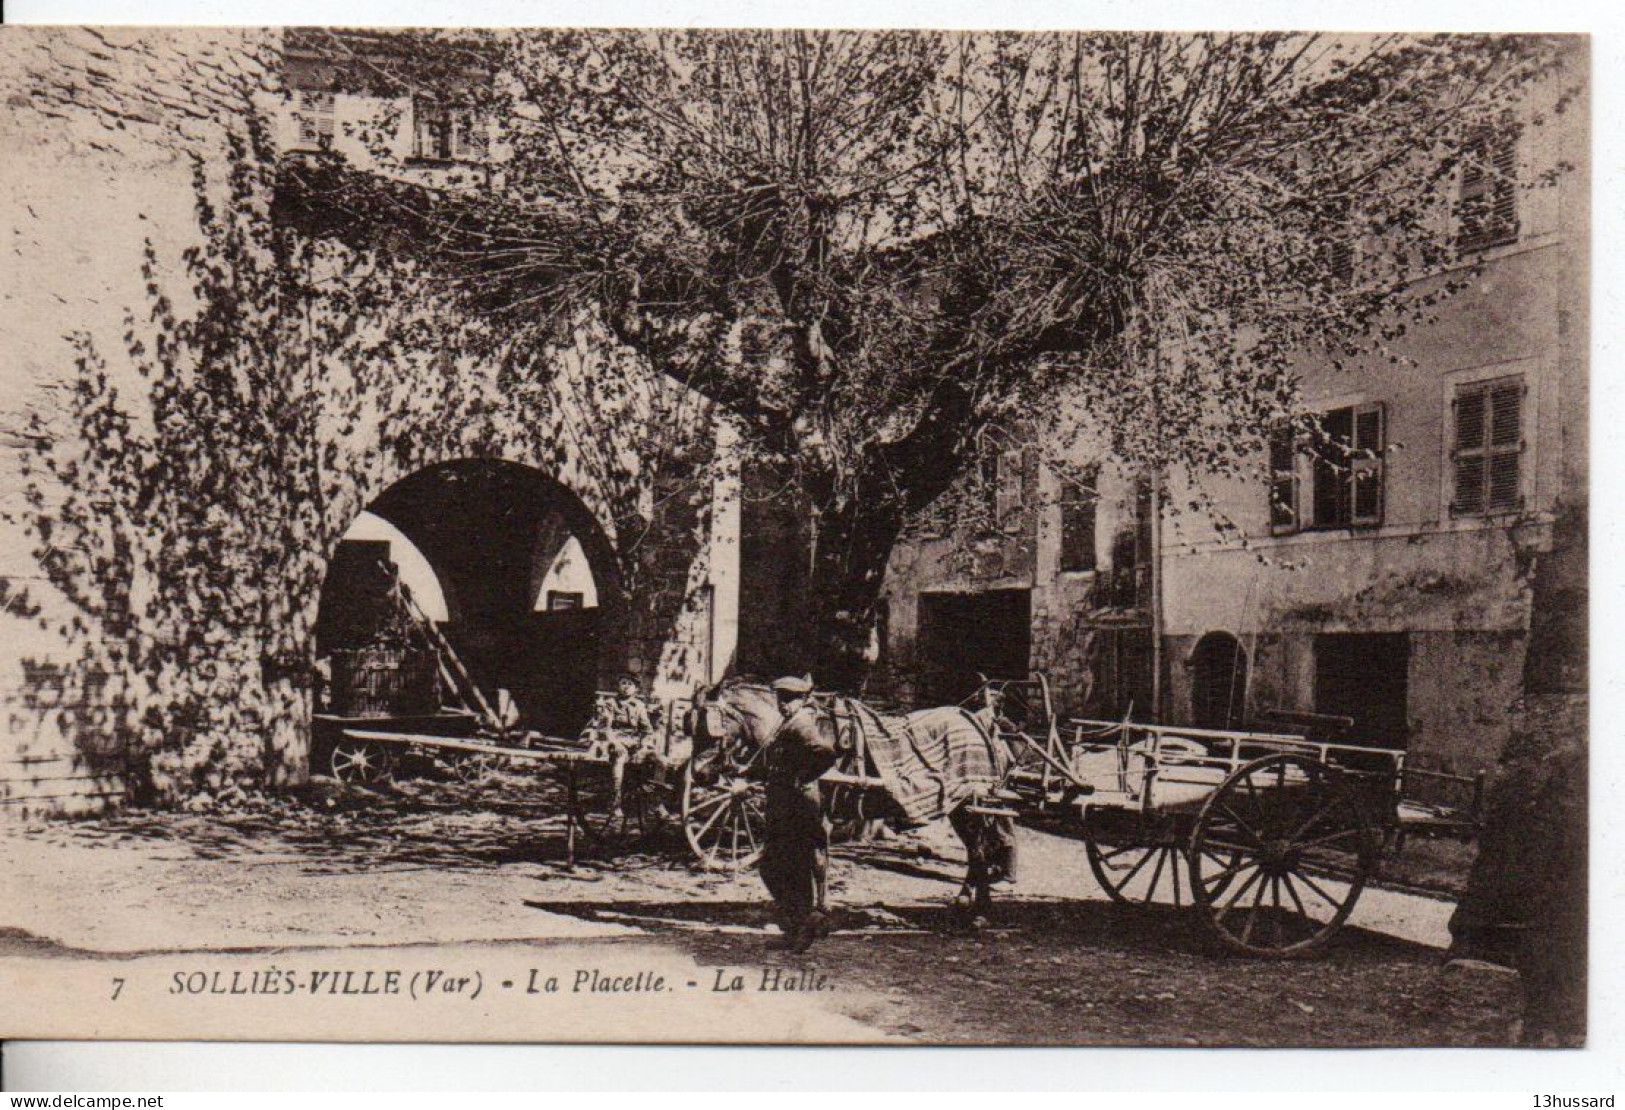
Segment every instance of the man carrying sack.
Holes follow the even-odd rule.
[[[764,751],[766,771],[765,841],[759,867],[765,885],[773,899],[785,946],[796,953],[806,951],[826,926],[820,896],[827,868],[828,834],[817,780],[834,765],[838,757],[833,737],[821,724],[819,714],[810,699],[812,684],[809,678],[790,676],[771,683],[783,720]]]

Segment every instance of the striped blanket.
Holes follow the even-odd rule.
[[[915,827],[947,815],[962,804],[987,794],[1001,786],[1011,758],[1005,744],[964,710],[954,707],[933,708],[899,716],[883,715],[855,701],[851,710],[867,741],[870,761],[904,816],[903,827]]]

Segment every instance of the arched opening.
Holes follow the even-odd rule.
[[[1248,660],[1237,638],[1228,633],[1213,632],[1202,636],[1192,653],[1192,721],[1196,727],[1226,730],[1240,728],[1245,720]]]
[[[434,637],[400,633],[401,624],[434,627],[488,698],[503,688],[512,695],[522,726],[555,735],[576,735],[592,713],[593,695],[626,667],[619,579],[610,540],[575,493],[535,468],[501,461],[461,460],[417,471],[386,489],[357,519],[330,561],[317,618],[317,656],[345,665],[353,653],[372,652],[374,668],[399,664],[408,674],[373,682],[377,695],[332,706],[335,715],[419,716],[447,685],[435,661],[415,658]]]

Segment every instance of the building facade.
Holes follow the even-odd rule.
[[[1459,270],[1474,279],[1395,349],[1396,358],[1341,369],[1310,363],[1301,366],[1302,394],[1330,446],[1319,448],[1278,433],[1253,479],[1168,474],[1162,487],[1111,458],[1072,458],[1063,476],[1016,434],[960,492],[989,502],[980,526],[940,535],[925,532],[899,546],[889,567],[878,688],[910,702],[963,697],[979,672],[1003,678],[1044,671],[1064,713],[1223,728],[1254,726],[1273,712],[1352,718],[1348,740],[1408,749],[1416,766],[1466,774],[1493,764],[1509,731],[1512,707],[1522,693],[1536,568],[1556,558],[1562,520],[1584,522],[1586,496],[1588,199],[1587,124],[1583,107],[1553,113],[1558,79],[1527,97],[1522,128],[1508,132],[1477,168],[1463,171],[1439,199],[1440,233],[1453,237]],[[1203,513],[1171,514],[1165,504],[1188,504],[1197,488],[1238,531],[1224,536]],[[1380,257],[1350,259],[1351,282]],[[1584,606],[1583,574],[1567,597]]]

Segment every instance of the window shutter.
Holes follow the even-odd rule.
[[[1385,451],[1384,430],[1384,409],[1380,403],[1358,408],[1354,415],[1353,450],[1350,460],[1351,480],[1352,522],[1359,524],[1379,524],[1382,518]]]
[[[1517,509],[1521,503],[1522,402],[1523,390],[1521,382],[1509,382],[1496,387],[1489,392],[1491,454],[1489,462],[1487,504],[1491,511]]]
[[[1457,241],[1459,253],[1466,254],[1515,240],[1518,233],[1517,204],[1517,158],[1519,131],[1514,127],[1484,139],[1466,154],[1462,165],[1457,206]]]
[[[1485,408],[1485,397],[1483,391],[1477,389],[1459,394],[1455,404],[1455,441],[1458,450],[1482,448],[1485,444],[1486,419]]]
[[[1500,511],[1516,509],[1520,503],[1520,457],[1516,454],[1498,454],[1490,457],[1488,471],[1488,489],[1487,506],[1490,511]]]
[[[483,161],[487,155],[488,144],[485,121],[469,111],[458,111],[454,121],[454,158],[465,161]]]
[[[305,89],[299,92],[296,117],[298,126],[298,146],[308,149],[325,149],[330,146],[334,132],[334,111],[335,95],[330,91]]]
[[[1018,530],[1021,524],[1020,513],[1023,503],[1023,486],[1025,466],[1025,449],[1019,448],[1001,450],[998,456],[996,498],[995,508],[999,526],[1008,532]]]
[[[1501,384],[1489,392],[1490,426],[1489,446],[1504,447],[1518,445],[1521,439],[1521,406],[1523,390],[1520,382]]]
[[[1455,489],[1454,510],[1460,514],[1481,514],[1484,510],[1484,488],[1485,460],[1481,455],[1457,458],[1455,466]]]
[[[1297,455],[1295,429],[1289,424],[1284,424],[1272,430],[1269,442],[1270,464],[1269,507],[1271,531],[1277,534],[1289,533],[1297,529],[1299,488],[1296,466]]]
[[[1494,156],[1495,181],[1490,215],[1497,235],[1501,238],[1509,238],[1516,235],[1517,227],[1517,137],[1515,132],[1505,137],[1496,150]]]
[[[1474,383],[1460,388],[1453,402],[1454,443],[1453,462],[1454,493],[1451,508],[1456,515],[1474,515],[1515,510],[1522,505],[1521,459],[1523,450],[1522,411],[1525,386],[1520,378]]]

